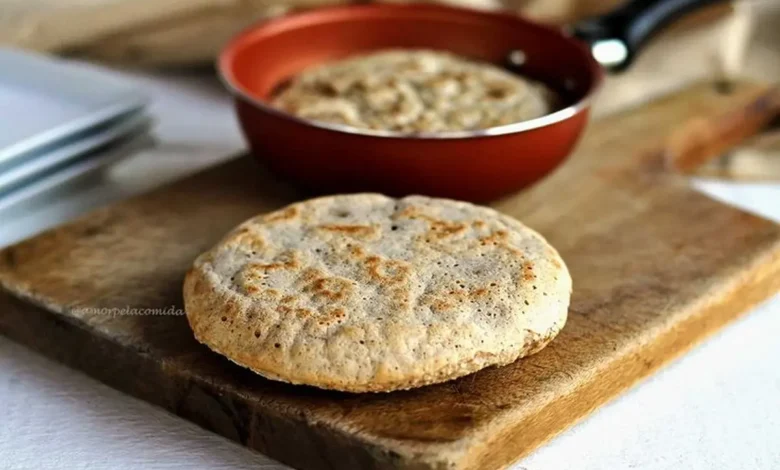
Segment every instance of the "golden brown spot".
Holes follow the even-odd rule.
[[[314,316],[314,312],[306,308],[295,308],[289,307],[285,305],[277,305],[275,310],[279,313],[283,315],[294,315],[299,318],[308,318]]]
[[[225,243],[229,246],[241,247],[252,251],[259,252],[265,249],[266,245],[265,240],[258,233],[253,233],[249,227],[244,227],[236,233],[229,237]]]
[[[265,288],[264,286],[260,285],[255,280],[251,280],[245,283],[243,287],[245,292],[254,296],[254,297],[267,299],[268,300],[273,300],[277,298],[281,295],[277,289],[269,288]]]
[[[350,294],[353,288],[351,282],[345,279],[336,277],[329,277],[325,278],[318,278],[303,288],[304,292],[312,292],[312,296],[315,298],[324,298],[330,301],[335,301],[342,300]]]
[[[224,311],[232,316],[235,316],[238,311],[240,310],[240,306],[234,301],[232,300],[228,300],[223,307]]]
[[[297,217],[299,213],[298,207],[292,206],[291,207],[273,212],[263,217],[263,221],[267,223],[271,223],[284,221],[293,219]]]
[[[314,316],[314,312],[311,310],[304,308],[296,308],[294,311],[296,316],[300,318],[306,318]]]
[[[455,305],[445,300],[439,299],[435,299],[431,305],[431,309],[436,312],[440,312],[448,310],[454,307]]]
[[[300,318],[306,318],[311,317],[315,315],[313,311],[305,308],[294,308],[284,305],[279,305],[275,308],[277,312],[283,315],[294,315]]]
[[[399,284],[404,282],[408,276],[410,269],[407,264],[397,260],[383,260],[376,256],[369,256],[366,261],[369,276],[373,279],[381,284]]]
[[[484,288],[481,288],[473,290],[470,293],[470,297],[475,298],[483,297],[484,296],[488,294],[488,290]]]
[[[332,83],[322,82],[318,82],[314,84],[314,89],[319,93],[327,97],[335,97],[338,95],[338,91]]]
[[[525,261],[522,267],[522,274],[523,280],[529,281],[532,280],[536,279],[536,275],[533,271],[534,266],[533,265],[530,261]]]
[[[466,224],[459,222],[455,222],[438,219],[422,213],[419,209],[413,206],[408,206],[395,215],[394,218],[404,218],[427,221],[430,225],[429,235],[437,239],[441,239],[458,234],[466,230]]]
[[[481,244],[486,245],[496,245],[504,243],[508,239],[508,235],[507,231],[503,230],[499,230],[487,236],[479,238]]]
[[[398,287],[390,289],[388,296],[392,302],[394,308],[401,310],[405,309],[409,304],[409,299],[410,293],[402,286],[398,286]]]
[[[360,246],[356,245],[354,245],[350,247],[350,253],[357,258],[361,258],[365,257],[366,253],[364,249]]]
[[[310,281],[315,279],[321,276],[322,272],[319,270],[315,268],[308,268],[303,271],[301,275],[301,279],[305,281]]]
[[[336,308],[330,309],[322,313],[318,321],[319,325],[327,325],[339,322],[346,317],[346,311],[342,308]]]
[[[487,246],[485,245],[497,246],[506,250],[518,257],[522,256],[522,251],[508,243],[509,236],[507,231],[503,230],[498,230],[487,236],[479,238],[480,245]]]
[[[402,210],[394,214],[393,218],[408,218],[412,219],[422,215],[422,214],[418,208],[410,205],[406,207]]]
[[[262,291],[262,296],[264,297],[268,297],[272,299],[278,298],[281,294],[277,289],[270,288]]]
[[[483,221],[479,220],[472,222],[473,227],[478,229],[486,227],[486,223]]]
[[[441,239],[466,231],[466,225],[458,222],[448,222],[439,220],[431,221],[431,235],[436,238]]]
[[[361,239],[371,239],[379,237],[379,231],[376,226],[364,225],[322,225],[316,228],[334,233],[338,233],[349,236]]]
[[[281,303],[283,304],[287,304],[292,303],[295,301],[295,297],[290,295],[287,295],[281,299]]]
[[[244,269],[245,273],[251,276],[264,275],[265,272],[276,270],[289,269],[297,269],[300,264],[296,253],[291,251],[283,254],[280,261],[276,261],[271,263],[250,263],[246,265]]]
[[[494,99],[503,99],[515,94],[513,86],[510,82],[502,81],[496,81],[491,83],[486,84],[488,89],[487,94],[488,97]]]
[[[457,304],[461,304],[472,301],[476,301],[489,294],[489,290],[485,288],[478,288],[474,289],[456,289],[441,291],[435,294],[428,295],[421,303],[429,305],[434,312],[442,312],[454,308]]]
[[[327,312],[329,316],[334,317],[332,318],[342,319],[346,317],[346,313],[344,309],[342,308],[336,308]]]

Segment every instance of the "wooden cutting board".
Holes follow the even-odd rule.
[[[301,197],[275,182],[244,157],[151,193],[96,212],[0,252],[0,332],[114,386],[288,464],[303,469],[496,469],[510,464],[780,288],[780,226],[720,203],[689,189],[684,177],[668,173],[660,162],[666,136],[693,116],[708,116],[747,100],[758,88],[744,85],[725,95],[706,84],[630,112],[593,124],[576,154],[558,172],[530,190],[495,204],[540,231],[559,249],[572,272],[575,288],[568,322],[561,335],[539,354],[502,368],[492,368],[450,383],[390,394],[351,395],[271,382],[240,368],[195,342],[182,315],[130,315],[130,308],[180,313],[182,276],[194,257],[241,220]]]

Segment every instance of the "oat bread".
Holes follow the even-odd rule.
[[[405,389],[454,379],[492,365],[503,365],[542,349],[565,324],[572,283],[561,257],[542,237],[513,218],[484,207],[456,201],[415,196],[395,200],[375,193],[325,197],[302,202],[246,221],[196,260],[184,283],[184,301],[188,319],[197,339],[218,353],[270,379],[350,392],[373,392]]]
[[[474,130],[514,123],[542,116],[552,111],[553,93],[540,84],[510,73],[489,63],[475,61],[449,53],[426,50],[389,50],[345,59],[305,70],[294,78],[289,85],[276,95],[272,102],[275,107],[302,118],[366,129],[414,133]]]

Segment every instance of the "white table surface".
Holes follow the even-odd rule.
[[[678,470],[682,469],[767,470],[780,468],[780,297],[775,297],[701,346],[593,414],[512,467],[516,470],[605,469]],[[179,469],[204,468],[278,470],[288,468],[148,404],[125,395],[0,337],[0,469],[88,469],[139,468]],[[77,182],[26,212],[0,220],[0,247],[93,208],[152,188],[223,159],[244,147],[227,97],[213,78],[181,75],[152,76],[136,74],[130,77],[153,97],[151,111],[159,121],[155,131],[160,145],[118,164],[105,175]],[[731,184],[697,181],[695,186],[719,198],[780,221],[780,184]]]

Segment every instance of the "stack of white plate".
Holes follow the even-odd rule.
[[[143,95],[113,75],[96,69],[51,58],[8,49],[0,49],[0,213],[69,181],[106,165],[149,144],[148,131],[152,122],[145,112],[146,101]]]

